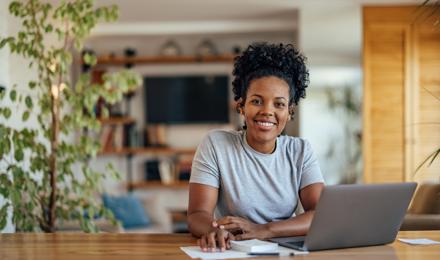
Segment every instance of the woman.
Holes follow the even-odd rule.
[[[233,87],[238,112],[244,117],[245,125],[242,131],[212,131],[207,135],[199,146],[193,161],[189,192],[188,222],[191,233],[199,238],[198,242],[203,251],[216,251],[217,247],[222,251],[230,248],[229,240],[264,239],[275,237],[305,235],[310,225],[323,185],[323,178],[316,159],[308,142],[303,139],[280,135],[287,123],[294,116],[293,105],[298,103],[299,99],[305,97],[305,89],[308,85],[308,73],[305,63],[305,58],[291,45],[259,43],[249,46],[243,54],[235,59]],[[298,198],[306,212],[297,216],[293,216],[298,203]]]

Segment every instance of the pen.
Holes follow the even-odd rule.
[[[292,253],[287,253],[271,252],[251,252],[249,253],[248,254],[248,255],[257,256],[293,256],[296,254]]]

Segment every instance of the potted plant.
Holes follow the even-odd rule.
[[[11,53],[24,57],[29,61],[28,67],[37,71],[38,75],[37,79],[29,82],[27,86],[15,86],[0,89],[0,195],[4,197],[6,202],[0,209],[0,230],[6,225],[8,208],[12,207],[12,221],[18,231],[33,231],[56,232],[59,221],[68,220],[78,220],[83,231],[98,231],[93,221],[97,215],[114,220],[111,213],[100,204],[94,197],[102,189],[101,182],[105,177],[118,175],[109,164],[107,173],[100,173],[90,168],[89,161],[100,149],[99,138],[94,137],[100,130],[100,123],[94,112],[94,107],[98,99],[102,98],[109,103],[115,103],[123,98],[123,94],[140,85],[140,76],[129,71],[103,75],[104,84],[93,83],[89,74],[84,74],[73,84],[69,73],[73,58],[73,51],[81,52],[83,40],[100,20],[111,21],[117,19],[117,7],[95,7],[93,0],[83,0],[61,1],[54,6],[53,1],[27,0],[25,1],[12,1],[9,6],[9,12],[20,20],[22,25],[21,30],[14,36],[0,39],[0,48],[8,46]],[[92,54],[85,54],[83,59],[86,64],[95,65],[96,59]],[[22,127],[18,128],[11,127],[7,122],[11,120],[21,120]],[[48,44],[49,37],[57,39]],[[103,115],[109,115],[104,107]]]

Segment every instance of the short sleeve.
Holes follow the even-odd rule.
[[[303,153],[304,157],[301,178],[300,189],[302,189],[307,186],[316,183],[324,183],[324,180],[316,157],[310,144],[307,140],[304,140],[304,148]]]
[[[218,162],[215,151],[213,142],[209,134],[202,140],[202,141],[198,147],[195,155],[193,161],[191,170],[190,183],[196,183],[203,184],[219,188],[219,171]]]

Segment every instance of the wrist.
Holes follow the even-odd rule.
[[[267,239],[275,237],[275,235],[272,228],[271,222],[265,224],[261,224],[262,230],[264,235],[264,239]]]

